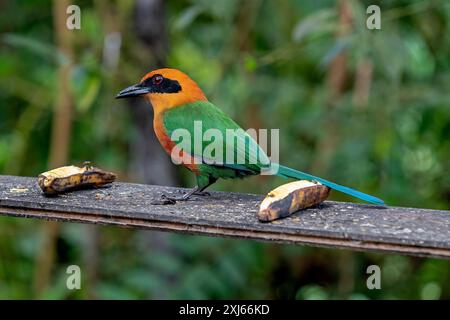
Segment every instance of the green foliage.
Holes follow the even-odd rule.
[[[450,59],[450,5],[445,1],[399,1],[380,2],[382,13],[382,30],[367,30],[365,9],[372,1],[349,1],[353,22],[348,32],[340,30],[339,14],[334,1],[260,1],[185,0],[166,2],[167,34],[170,46],[166,64],[185,71],[198,81],[210,99],[244,127],[280,128],[281,163],[379,196],[392,205],[450,209]],[[79,299],[94,295],[101,298],[193,298],[395,299],[399,298],[450,299],[450,266],[447,261],[266,244],[244,241],[145,232],[100,227],[100,262],[98,281],[95,285],[83,278],[83,290],[71,292],[65,288],[65,269],[70,264],[84,265],[84,226],[65,225],[58,241],[57,262],[45,298]],[[138,80],[146,71],[141,66],[148,64],[148,54],[133,34],[132,2],[107,2],[108,12],[100,2],[79,1],[82,11],[82,29],[75,31],[73,68],[71,86],[74,97],[74,121],[70,151],[70,164],[88,160],[119,173],[124,181],[130,174],[128,150],[130,142],[137,134],[127,105],[114,99],[115,92]],[[2,6],[0,22],[0,174],[36,175],[47,170],[53,109],[56,97],[57,68],[69,59],[56,49],[50,0],[34,1],[8,1]],[[32,298],[36,256],[42,240],[41,223],[2,217],[0,225],[0,298]],[[221,190],[265,193],[283,181],[273,177],[256,177],[236,183],[224,180],[214,187]],[[346,76],[338,99],[331,99],[329,76],[336,58],[344,54]],[[112,29],[123,35],[119,64],[108,64],[105,60],[105,37]],[[382,290],[367,290],[365,269],[371,264],[379,264],[382,271]],[[358,74],[371,69],[367,100],[359,98]],[[334,194],[333,199],[350,200],[343,195]]]

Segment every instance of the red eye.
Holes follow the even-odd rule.
[[[164,78],[162,78],[164,77],[160,75],[156,75],[152,78],[152,82],[154,85],[158,85],[162,83]]]

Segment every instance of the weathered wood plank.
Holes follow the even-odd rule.
[[[358,250],[371,250],[425,256],[450,258],[450,211],[392,207],[387,208],[358,204],[327,201],[318,207],[303,211],[288,218],[270,223],[260,223],[257,218],[257,211],[263,196],[257,195],[217,192],[213,192],[211,197],[197,197],[187,202],[163,206],[150,204],[153,200],[158,199],[162,193],[178,193],[183,189],[138,184],[116,183],[109,188],[78,191],[50,198],[43,195],[37,185],[35,178],[0,176],[0,214],[13,216],[65,221],[101,224],[219,236],[226,236],[287,243],[305,244],[316,246],[348,248]]]

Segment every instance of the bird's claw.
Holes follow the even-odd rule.
[[[192,195],[203,196],[211,196],[211,194],[209,192],[205,191],[200,191],[196,192]]]
[[[203,196],[210,196],[210,193],[203,191],[195,191],[197,192],[192,192],[184,193],[183,196],[179,197],[170,196],[166,194],[162,194],[160,199],[152,201],[151,204],[156,205],[172,205],[176,203],[178,201],[187,201],[192,195]]]
[[[164,194],[160,197],[160,199],[155,200],[150,203],[153,205],[172,205],[176,203],[176,199],[171,197],[169,197]]]

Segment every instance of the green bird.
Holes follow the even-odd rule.
[[[220,178],[242,178],[260,174],[265,171],[272,171],[278,176],[295,179],[315,181],[331,188],[373,204],[384,205],[383,200],[364,193],[288,167],[273,163],[254,139],[220,109],[210,102],[196,83],[186,74],[176,69],[163,68],[155,70],[146,74],[139,83],[121,91],[115,98],[122,98],[142,96],[154,107],[154,127],[155,133],[164,150],[171,156],[173,161],[186,167],[196,175],[197,187],[180,197],[167,197],[172,200],[186,200],[195,194],[202,194],[205,189]],[[214,138],[215,152],[211,152],[212,156],[204,155],[213,142],[202,140],[198,143],[198,137],[203,137],[203,133],[211,129],[215,132]],[[180,141],[180,133],[186,133],[190,134],[189,141]],[[229,131],[234,132],[233,140],[229,138]]]

